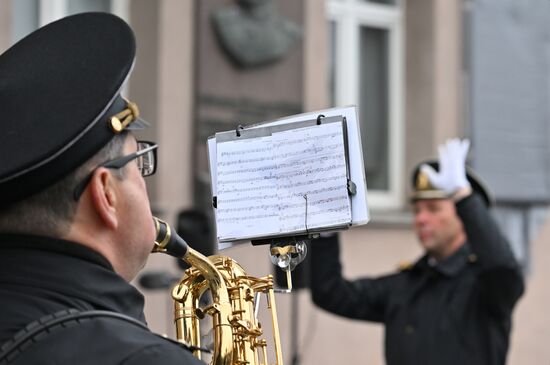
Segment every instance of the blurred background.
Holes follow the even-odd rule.
[[[138,48],[136,64],[125,94],[139,105],[143,118],[153,124],[143,137],[159,142],[160,165],[157,174],[147,181],[154,213],[172,223],[192,245],[208,254],[216,251],[205,139],[216,132],[284,116],[336,106],[358,104],[372,222],[342,233],[345,275],[375,275],[394,271],[402,260],[415,260],[421,253],[411,227],[412,217],[408,203],[409,172],[419,160],[437,156],[437,144],[457,135],[472,140],[469,162],[488,183],[497,200],[495,214],[527,276],[527,290],[515,313],[508,364],[536,364],[550,360],[550,315],[550,286],[544,282],[550,275],[550,224],[547,213],[550,202],[550,1],[544,0],[157,0],[0,0],[0,47],[2,51],[39,26],[69,14],[87,11],[109,11],[123,17],[136,32]],[[278,312],[286,364],[350,363],[383,364],[383,327],[339,318],[312,307],[307,288],[307,261],[296,276],[300,287],[292,295],[278,295]],[[134,283],[146,294],[146,315],[153,330],[173,336],[169,286],[181,275],[183,267],[170,258],[153,255],[144,271],[147,275]],[[262,276],[274,272],[265,246],[242,245],[222,251],[237,260],[251,275]]]

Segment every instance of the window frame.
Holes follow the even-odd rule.
[[[68,15],[68,2],[71,0],[39,0],[39,15],[38,19],[39,23],[39,27],[43,26],[51,22],[64,17]],[[110,7],[109,11],[127,21],[129,18],[129,8],[130,0],[110,0]]]
[[[374,209],[387,210],[402,208],[404,192],[403,176],[404,160],[404,128],[403,115],[404,103],[403,96],[404,84],[403,69],[404,65],[403,18],[403,6],[401,1],[397,0],[395,5],[386,5],[360,0],[326,0],[326,11],[327,21],[334,23],[336,54],[348,56],[334,58],[334,98],[336,105],[348,105],[352,104],[360,106],[359,94],[360,90],[359,79],[360,69],[359,58],[360,27],[365,26],[382,29],[388,31],[388,57],[389,61],[388,70],[388,134],[389,138],[388,159],[390,165],[388,169],[389,179],[389,190],[368,190],[369,206]]]

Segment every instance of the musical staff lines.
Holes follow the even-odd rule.
[[[219,239],[231,238],[272,236],[277,234],[297,232],[312,228],[351,222],[351,211],[350,198],[347,191],[347,168],[342,123],[332,123],[324,125],[290,130],[274,133],[268,136],[223,142],[217,144],[217,199],[216,220]]]
[[[312,202],[310,201],[307,206],[311,209],[311,208],[316,206],[339,201],[346,201],[349,199],[344,196],[338,196],[329,198],[317,200]],[[302,208],[306,205],[303,201],[298,203],[282,203],[278,205],[278,210],[289,210],[297,208]],[[283,215],[283,220],[287,217],[292,217],[292,215]],[[297,215],[303,217],[304,213],[303,212]],[[287,200],[281,199],[281,201],[289,201]],[[330,209],[326,210],[330,212]]]
[[[303,137],[283,140],[279,140],[278,142],[274,143],[273,148],[278,149],[287,147],[298,144],[299,145],[305,145],[311,142],[311,135],[306,132]],[[331,139],[338,139],[342,134],[337,131],[333,131],[335,132],[317,134],[315,132],[315,137],[317,141],[322,141],[323,144],[326,144],[326,142],[322,140]],[[337,145],[339,144],[334,144]]]
[[[224,152],[220,153],[221,157],[228,157],[241,155],[258,154],[262,154],[267,153],[271,151],[271,147],[259,147],[257,148],[253,148],[249,149],[237,150]]]

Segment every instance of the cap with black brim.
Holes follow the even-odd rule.
[[[412,193],[409,199],[413,202],[418,200],[435,199],[447,199],[453,197],[442,190],[435,188],[430,182],[428,177],[421,169],[421,165],[426,165],[431,166],[434,170],[439,171],[439,165],[438,161],[432,160],[428,160],[420,163],[414,168],[412,175]],[[494,199],[485,182],[468,166],[466,166],[466,177],[471,186],[473,191],[477,193],[481,196],[487,207],[491,207],[494,203]]]
[[[136,105],[122,98],[120,92],[133,67],[136,49],[133,32],[123,20],[111,14],[103,13],[83,13],[64,18],[40,28],[17,43],[0,56],[0,103],[2,110],[0,141],[1,155],[7,156],[0,165],[0,205],[15,202],[38,192],[58,181],[81,165],[101,149],[117,134],[126,129],[131,130],[145,128],[149,124],[139,118],[139,111]]]

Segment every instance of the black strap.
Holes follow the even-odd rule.
[[[30,345],[44,339],[46,335],[65,328],[80,324],[84,321],[99,317],[104,317],[120,320],[141,328],[147,331],[150,331],[146,325],[139,321],[133,318],[123,314],[109,311],[98,310],[80,311],[73,309],[67,309],[55,313],[44,316],[37,320],[32,322],[19,331],[9,340],[0,347],[0,365],[9,364]]]

